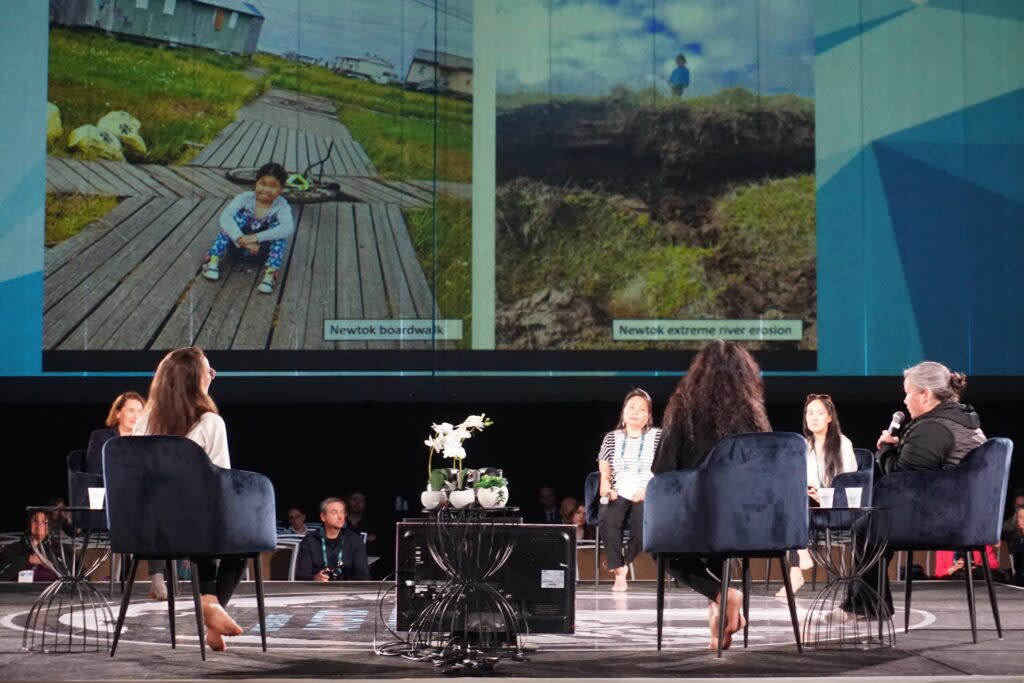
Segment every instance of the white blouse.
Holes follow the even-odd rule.
[[[825,472],[824,453],[816,453],[812,443],[808,443],[807,454],[807,479],[808,485],[818,488],[831,486],[831,482],[823,483]],[[842,473],[857,471],[858,465],[851,441],[844,435],[840,435],[841,445]]]
[[[226,432],[226,426],[224,420],[216,413],[206,412],[185,436],[199,445],[208,455],[213,464],[226,469],[231,468]],[[133,436],[141,436],[148,435],[149,412],[147,411],[138,418],[132,432]]]

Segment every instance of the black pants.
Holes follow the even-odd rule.
[[[202,595],[215,595],[221,606],[226,606],[240,582],[244,566],[245,558],[237,556],[228,556],[220,558],[219,568],[214,561],[219,558],[207,556],[192,557],[192,569],[198,573],[200,584],[200,591]]]
[[[599,507],[599,521],[601,534],[605,541],[607,564],[610,571],[631,563],[639,553],[642,547],[643,525],[643,501],[635,502],[619,497]],[[623,532],[628,523],[630,534],[628,543],[623,552]]]
[[[709,563],[715,562],[719,567],[724,558],[709,558],[684,557],[680,558],[670,558],[668,562],[668,571],[674,579],[692,588],[713,602],[717,598],[721,590],[721,579],[710,570]]]
[[[851,582],[849,586],[846,597],[842,606],[845,611],[873,618],[877,617],[877,604],[858,582]],[[882,593],[883,609],[888,611],[882,615],[887,617],[894,614],[894,608],[887,571],[882,578]],[[873,590],[878,591],[879,571],[879,563],[876,563],[862,575],[863,582]],[[894,556],[894,551],[888,551],[883,555],[887,566],[891,563]],[[907,567],[906,571],[910,571],[911,567]]]

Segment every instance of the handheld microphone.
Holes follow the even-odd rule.
[[[906,414],[901,411],[898,411],[893,414],[891,423],[887,429],[890,435],[892,435],[899,430],[906,418]]]

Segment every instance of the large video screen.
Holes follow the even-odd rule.
[[[1019,27],[999,20],[1014,7],[995,2],[983,12],[913,6],[887,13],[877,3],[804,0],[395,0],[54,0],[19,17],[22,66],[7,75],[8,89],[45,91],[46,106],[24,107],[25,130],[39,136],[6,153],[15,167],[46,141],[40,189],[3,197],[26,227],[7,232],[0,281],[20,325],[0,375],[145,371],[168,349],[195,344],[217,353],[220,367],[244,372],[653,372],[684,367],[689,354],[711,339],[734,339],[752,348],[768,371],[886,375],[927,355],[972,372],[1024,372],[1024,356],[1005,340],[1024,330],[1024,307],[1016,293],[994,306],[991,294],[1012,288],[1010,265],[1019,253],[1021,76],[983,67],[1007,50],[1020,54]],[[952,278],[975,287],[934,295],[942,262]],[[924,65],[947,76],[944,88],[919,74]],[[948,27],[962,48],[937,41]],[[916,93],[907,106],[892,105],[900,92]],[[954,62],[977,64],[970,79]]]

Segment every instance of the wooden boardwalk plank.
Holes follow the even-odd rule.
[[[380,260],[382,273],[391,315],[396,318],[404,320],[417,319],[419,316],[399,253],[390,222],[391,218],[388,213],[386,205],[376,204],[370,207]],[[399,344],[401,348],[429,348],[432,342],[415,340],[401,340]]]
[[[120,193],[121,197],[134,194],[142,194],[159,195],[165,193],[158,193],[151,187],[149,183],[136,177],[135,175],[127,171],[121,167],[131,166],[124,162],[117,162],[101,160],[92,163],[90,166],[99,166],[105,170],[111,177],[115,178],[126,187],[126,191]]]
[[[287,166],[286,154],[288,133],[289,129],[281,126],[276,126],[277,135],[277,139],[271,156],[271,160],[283,165],[290,173],[295,171]]]
[[[165,239],[158,243],[149,254],[145,254],[137,265],[89,316],[85,322],[90,328],[90,348],[142,349],[147,346],[152,333],[146,323],[157,323],[169,312],[169,307],[143,320],[136,316],[132,325],[126,324],[136,311],[139,303],[152,291],[155,282],[159,281],[168,270],[182,261],[182,252],[205,226],[217,205],[216,201],[207,200],[203,203],[197,203],[196,208],[171,228]],[[191,261],[193,275],[198,268],[199,261],[193,257]]]
[[[223,199],[203,199],[186,223],[180,224],[178,231],[165,241],[168,252],[177,255],[169,261],[164,272],[136,297],[118,332],[103,343],[103,349],[149,349],[154,338],[164,326],[165,319],[187,295],[190,286],[194,283],[203,256],[211,244],[219,228],[217,221],[220,212],[225,204]]]
[[[328,176],[336,174],[334,162],[330,155],[327,154],[330,143],[328,138],[324,136],[310,136],[311,144],[315,150],[313,161],[314,163],[324,159],[323,163],[313,170],[314,177]]]
[[[322,204],[317,225],[317,238],[310,282],[303,349],[322,350],[335,348],[334,342],[323,341],[324,319],[335,319],[335,304],[338,204],[332,202]]]
[[[110,196],[126,196],[131,193],[123,182],[113,176],[104,168],[100,164],[73,159],[67,159],[63,162],[81,177],[99,189],[102,194]]]
[[[296,161],[295,172],[299,173],[303,173],[310,163],[310,155],[308,149],[310,135],[300,129],[297,133]]]
[[[146,171],[146,166],[127,163],[122,164],[117,164],[117,168],[121,173],[133,176],[140,182],[146,184],[154,195],[161,196],[181,196],[172,189],[168,187],[152,174]],[[151,165],[152,168],[163,168],[158,165]]]
[[[429,284],[418,258],[404,218],[399,208],[394,205],[388,205],[386,209],[389,219],[389,224],[406,279],[409,286],[417,315],[421,318],[441,317],[440,309],[438,308]]]
[[[227,168],[234,168],[242,166],[242,161],[248,152],[250,148],[254,147],[258,150],[263,144],[269,124],[262,122],[255,122],[250,127],[245,136],[241,139],[232,152],[228,155],[220,166]]]
[[[166,211],[161,212],[130,239],[117,252],[104,254],[105,259],[96,267],[84,271],[87,277],[65,296],[48,308],[44,314],[44,348],[51,349],[60,344],[63,348],[90,349],[89,326],[78,324],[91,313],[152,250],[182,218],[193,210],[198,202],[193,199],[175,199]],[[145,209],[133,215],[132,220],[144,214]],[[151,202],[150,206],[159,205],[159,198]]]
[[[252,145],[239,164],[242,167],[253,167],[257,168],[266,163],[265,159],[268,159],[276,141],[277,131],[277,127],[265,122],[264,136],[258,145]]]
[[[208,167],[210,166],[219,167],[223,166],[226,159],[237,147],[244,140],[246,140],[250,129],[256,126],[257,122],[246,120],[241,120],[238,125],[228,137],[224,138],[219,147],[202,165]]]
[[[151,197],[133,196],[125,199],[104,216],[89,224],[75,235],[46,250],[44,255],[45,271],[45,278],[49,277],[79,253],[93,244],[122,221],[129,217],[148,202]],[[48,281],[47,288],[52,285]]]
[[[166,188],[168,192],[174,195],[182,197],[195,196],[208,196],[208,193],[198,187],[187,179],[175,173],[168,168],[160,165],[146,165],[139,168],[154,180]]]
[[[364,204],[355,205],[357,248],[359,264],[359,283],[362,294],[364,315],[367,319],[389,319],[393,317],[387,302],[376,238],[373,229],[370,207]],[[397,342],[382,342],[368,342],[368,349],[389,349],[398,347]]]
[[[151,222],[173,206],[174,200],[169,198],[155,198],[137,211],[131,213],[82,249],[70,262],[46,278],[44,290],[44,310],[48,309],[77,288],[95,269],[116,258],[117,253]]]
[[[86,188],[84,194],[93,194],[93,190],[85,185],[83,181],[75,176],[68,174],[56,158],[48,157],[46,165],[46,176],[53,181],[58,193],[65,194],[70,194],[83,193],[83,186]]]
[[[354,205],[349,203],[341,203],[339,209],[337,252],[337,268],[335,288],[337,319],[363,319],[362,296],[357,276],[359,269],[354,210]],[[338,349],[367,349],[367,343],[363,341],[335,342]]]
[[[288,242],[282,261],[283,265],[273,292],[269,295],[260,293],[254,289],[250,295],[234,338],[231,348],[242,350],[263,350],[268,348],[272,335],[276,311],[284,289],[284,282],[290,267],[290,255],[295,243],[296,236],[294,234]],[[298,225],[301,220],[301,207],[295,205],[292,210],[294,223]]]
[[[189,162],[193,165],[205,165],[211,156],[216,153],[223,141],[230,137],[242,122],[239,120],[235,120],[230,123],[208,144]]]
[[[99,185],[88,177],[79,172],[65,159],[53,159],[55,166],[60,169],[66,179],[73,183],[79,193],[90,195],[103,195],[110,193],[105,187]]]
[[[433,202],[435,197],[433,192],[408,182],[392,180],[376,180],[378,182],[416,199],[425,204],[429,204]]]
[[[262,268],[254,264],[239,268],[230,267],[221,269],[222,284],[214,299],[212,306],[196,340],[196,345],[211,349],[229,349],[245,308],[244,303],[258,282]]]
[[[309,305],[309,292],[316,248],[317,230],[322,204],[314,204],[304,208],[297,224],[291,256],[285,276],[278,311],[278,322],[273,332],[270,344],[272,349],[285,349],[296,350],[305,348],[305,333],[307,316]]]
[[[284,166],[291,172],[299,172],[297,147],[298,141],[298,130],[289,127],[286,131],[286,146],[284,155],[285,161]]]

